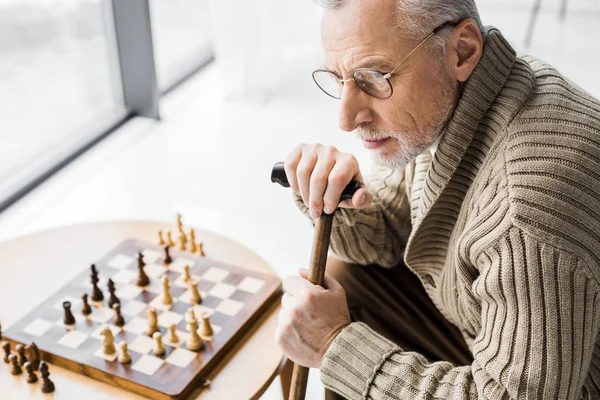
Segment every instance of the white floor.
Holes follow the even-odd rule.
[[[337,103],[321,94],[310,81],[310,71],[319,64],[319,48],[313,54],[304,57],[286,72],[285,86],[281,86],[270,101],[259,106],[224,100],[219,84],[219,70],[213,65],[164,98],[161,105],[163,119],[159,122],[138,117],[41,186],[21,201],[0,215],[0,241],[53,227],[100,220],[172,220],[176,212],[182,212],[186,223],[226,235],[249,247],[266,260],[283,277],[308,264],[312,235],[310,224],[294,207],[289,191],[269,182],[270,171],[274,162],[283,160],[298,142],[320,142],[333,144],[346,151],[355,152],[364,166],[369,158],[349,134],[341,133],[337,127]],[[600,64],[600,20],[597,1],[575,1],[565,23],[558,22],[557,1],[544,8],[539,20],[530,52],[552,62],[568,76],[595,95],[600,97],[600,78],[597,74]],[[532,2],[479,1],[483,22],[501,28],[518,49],[522,49],[525,27]],[[318,371],[313,371],[307,398],[322,399],[322,389],[318,380]],[[262,398],[275,399],[281,397],[277,381]]]

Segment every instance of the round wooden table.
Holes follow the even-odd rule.
[[[155,222],[106,222],[73,226],[33,234],[0,244],[0,321],[5,329],[17,321],[68,282],[90,264],[124,239],[133,238],[154,243],[159,230],[176,229],[174,224]],[[196,391],[191,398],[200,399],[254,399],[260,397],[279,373],[284,357],[274,340],[279,302],[274,302],[273,306],[264,314],[209,377],[212,382],[211,387]],[[0,398],[5,399],[50,398],[57,399],[83,399],[90,400],[111,398],[128,399],[139,399],[143,397],[58,367],[50,364],[51,379],[55,382],[56,391],[49,395],[41,393],[39,383],[33,385],[27,384],[23,376],[11,376],[8,364],[0,363]],[[197,229],[197,238],[203,241],[206,253],[213,259],[271,274],[275,274],[266,263],[248,249],[225,237]]]

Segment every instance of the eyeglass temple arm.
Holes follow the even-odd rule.
[[[392,71],[384,75],[384,78],[389,79],[403,63],[429,39],[440,31],[448,26],[456,26],[457,24],[453,22],[448,22],[444,24],[435,29],[415,47]]]

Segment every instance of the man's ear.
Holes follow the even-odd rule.
[[[481,33],[477,24],[473,19],[470,18],[463,21],[455,28],[447,45],[447,53],[449,57],[450,67],[457,81],[464,82],[468,80],[479,61],[483,51],[483,38]]]

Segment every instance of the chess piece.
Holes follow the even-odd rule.
[[[121,312],[121,307],[120,303],[115,303],[112,308],[113,308],[114,312],[115,312],[114,323],[117,327],[123,327],[125,324],[124,318]]]
[[[168,230],[167,233],[167,238],[166,243],[169,247],[173,247],[175,244],[172,238],[172,234],[170,230]]]
[[[159,331],[157,316],[156,310],[152,308],[147,309],[148,323],[148,327],[146,333],[148,336],[152,337],[154,333]]]
[[[179,338],[176,332],[176,326],[175,324],[171,324],[168,329],[168,335],[167,339],[169,343],[174,344],[178,344],[179,342]]]
[[[71,307],[71,302],[67,301],[65,301],[64,303],[63,301],[64,314],[63,323],[68,326],[72,326],[76,324],[76,321],[74,315],[72,314]]]
[[[190,302],[193,304],[199,304],[202,302],[202,298],[198,290],[197,284],[199,284],[195,281],[191,281],[190,284],[189,288],[190,294]]]
[[[165,246],[164,250],[165,254],[164,263],[167,264],[167,265],[172,263],[172,258],[170,255],[170,248],[169,246]]]
[[[42,378],[42,380],[41,389],[42,393],[50,393],[54,391],[55,389],[53,382],[49,379],[50,374],[48,369],[48,365],[43,361],[41,361],[40,364],[40,374]]]
[[[9,342],[7,341],[3,341],[1,345],[3,350],[5,354],[3,359],[5,363],[9,363],[10,362],[9,357],[11,353],[11,347]]]
[[[16,351],[18,357],[19,365],[22,366],[27,362],[27,358],[25,354],[25,346],[21,344],[17,344],[15,347],[15,351]]]
[[[138,275],[137,286],[144,287],[149,285],[150,284],[150,280],[144,269],[145,265],[142,253],[140,252],[137,259],[138,263]]]
[[[192,227],[190,230],[190,234],[189,237],[191,242],[194,243],[195,243],[196,238],[195,231]]]
[[[197,321],[192,310],[191,317],[188,321],[187,325],[187,329],[189,333],[186,343],[188,350],[193,351],[198,351],[204,346],[204,342],[203,342],[201,337],[199,336],[197,331],[199,326]]]
[[[120,303],[120,299],[116,296],[115,291],[115,286],[114,281],[111,280],[113,279],[108,279],[107,286],[110,294],[109,298],[108,303],[109,308],[113,308],[114,304]]]
[[[163,232],[164,231],[160,230],[158,232],[159,241],[159,245],[164,245],[165,243],[165,241],[163,236]]]
[[[82,297],[82,314],[86,317],[88,317],[92,312],[91,306],[89,305],[88,298],[88,294],[83,294]]]
[[[204,257],[205,255],[205,253],[203,249],[203,242],[199,242],[197,248],[198,246],[198,252],[199,256]]]
[[[179,245],[180,245],[179,249],[183,251],[185,251],[187,248],[187,237],[185,233],[183,232],[181,232],[179,236]]]
[[[185,321],[188,322],[194,319],[197,319],[193,308],[189,308],[187,312],[186,313],[185,317]]]
[[[33,341],[31,344],[26,347],[27,352],[28,356],[27,355],[28,362],[30,362],[34,370],[37,370],[39,366],[40,360],[40,354],[39,350],[37,346]]]
[[[118,360],[121,364],[127,364],[131,362],[131,358],[129,353],[128,352],[128,345],[126,342],[122,342],[119,344],[120,352]]]
[[[35,370],[31,362],[28,361],[24,363],[24,367],[26,371],[27,375],[27,377],[26,381],[29,383],[34,383],[38,381],[38,378],[34,371],[36,371]]]
[[[190,243],[190,247],[189,251],[194,254],[197,252],[197,245],[195,241],[191,240]]]
[[[201,336],[206,339],[212,338],[214,334],[212,327],[210,323],[210,314],[206,312],[205,312],[201,314],[202,322],[202,331]]]
[[[176,217],[177,219],[177,223],[178,229],[181,233],[183,231],[183,227],[182,216],[181,214],[177,213]]]
[[[184,283],[189,283],[191,280],[190,269],[189,265],[185,265],[183,268],[183,277],[182,279]]]
[[[22,369],[20,365],[19,366],[18,358],[16,354],[10,354],[8,358],[10,363],[11,363],[11,374],[14,375],[19,375],[22,373]]]
[[[170,283],[167,276],[164,276],[162,280],[163,291],[161,299],[162,304],[165,305],[172,305],[173,301],[173,299],[170,293]]]
[[[91,277],[91,282],[93,287],[92,289],[92,293],[91,300],[94,302],[101,302],[105,299],[104,298],[102,291],[99,289],[98,285],[99,281],[98,274],[95,264],[92,264],[91,268],[92,272]]]
[[[94,278],[98,278],[98,272],[95,264],[92,264],[91,267],[91,276],[96,277]]]
[[[161,355],[165,354],[166,350],[162,342],[162,334],[159,332],[155,332],[152,336],[155,342],[153,348],[153,353],[156,355]]]
[[[108,326],[106,326],[101,332],[100,334],[104,337],[102,342],[103,348],[103,353],[106,355],[112,355],[116,353],[116,349],[114,343],[114,337],[112,333],[112,332]]]

